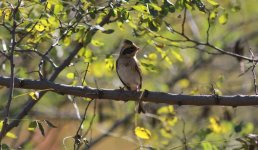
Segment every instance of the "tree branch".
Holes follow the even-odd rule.
[[[60,94],[65,94],[70,95],[90,98],[95,99],[107,99],[119,101],[138,101],[141,92],[127,91],[123,91],[120,89],[100,89],[84,86],[86,87],[80,86],[72,86],[63,84],[59,84],[47,81],[43,81],[26,79],[15,78],[14,83],[14,87],[17,88],[38,90],[42,90],[51,91]],[[240,106],[247,106],[258,105],[258,95],[236,95],[226,96],[204,95],[190,95],[176,94],[160,92],[154,92],[148,91],[148,95],[142,98],[143,101],[157,103],[163,103],[175,105],[195,105],[199,106],[208,105],[233,106],[233,107]],[[8,77],[0,77],[0,86],[10,87],[9,83],[11,79]]]

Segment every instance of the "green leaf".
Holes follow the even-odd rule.
[[[218,20],[220,24],[221,24],[223,25],[227,23],[228,19],[228,15],[229,14],[225,13],[224,14],[220,16]]]
[[[207,0],[207,2],[208,2],[215,7],[218,7],[220,5],[218,3],[213,0]]]
[[[207,141],[201,143],[203,150],[213,150],[212,145],[212,144]]]
[[[37,126],[37,122],[35,121],[31,121],[33,122],[30,122],[28,129],[30,131],[35,131],[35,129]]]
[[[10,150],[9,146],[6,144],[1,144],[0,146],[2,147],[0,149],[3,150]]]

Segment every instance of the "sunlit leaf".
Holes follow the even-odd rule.
[[[163,10],[160,8],[162,7],[160,7],[157,5],[153,3],[149,3],[149,7],[150,5],[154,10],[159,11]]]
[[[189,87],[190,83],[188,79],[182,79],[178,81],[178,83],[181,88],[185,88]]]
[[[207,2],[208,2],[215,7],[218,7],[219,5],[216,1],[212,0],[207,0]]]
[[[38,100],[39,96],[39,93],[37,92],[30,92],[29,95],[33,100]]]
[[[146,140],[151,138],[151,133],[148,129],[141,127],[136,127],[135,130],[135,135],[140,138],[142,139],[146,139]]]
[[[6,136],[13,139],[16,139],[17,137],[14,133],[8,132],[7,132]]]
[[[97,40],[92,40],[91,43],[95,46],[103,46],[104,44],[104,43]]]
[[[181,54],[177,51],[176,50],[172,50],[171,52],[172,54],[178,61],[183,62],[183,58]]]
[[[152,60],[156,60],[157,58],[157,54],[155,53],[150,53],[148,56],[148,58]]]
[[[30,131],[35,131],[35,130],[37,126],[37,122],[35,121],[31,121],[33,122],[30,122],[28,129]]]
[[[66,77],[69,79],[74,79],[75,75],[74,73],[70,72],[66,74]]]
[[[170,113],[174,114],[175,112],[174,111],[174,107],[171,105],[167,106],[160,107],[157,111],[157,114],[166,114]]]
[[[169,139],[172,138],[172,134],[170,130],[166,130],[165,128],[161,128],[160,131],[161,135],[164,137]]]
[[[210,20],[213,21],[214,21],[217,16],[217,11],[212,11],[209,16]]]
[[[54,14],[57,14],[63,10],[63,6],[60,4],[58,4],[54,6]]]
[[[65,37],[63,43],[64,41],[64,46],[69,46],[71,42],[70,38],[69,37]]]
[[[212,144],[207,141],[201,143],[203,150],[214,150]]]
[[[225,13],[221,15],[218,20],[220,24],[224,25],[225,24],[227,23],[228,19],[228,15],[229,14]]]
[[[147,13],[147,9],[146,6],[142,5],[136,5],[132,7],[134,8],[134,9],[138,11],[143,13]]]
[[[106,63],[105,67],[110,71],[112,71],[114,68],[114,60],[112,56],[110,56],[106,58],[105,61],[105,65]]]
[[[40,32],[45,30],[45,26],[42,24],[41,23],[37,23],[35,27],[36,30]]]

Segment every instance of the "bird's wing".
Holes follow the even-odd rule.
[[[135,65],[136,63],[135,68],[135,69],[139,75],[140,79],[139,91],[141,89],[142,85],[142,73],[140,67],[139,62],[136,61]]]
[[[119,57],[116,61],[116,71],[118,76],[120,80],[127,89],[130,90],[130,87],[124,83],[122,79],[119,74],[118,70],[119,64],[118,66]]]

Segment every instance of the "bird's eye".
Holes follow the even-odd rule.
[[[135,48],[134,47],[130,47],[125,49],[124,49],[122,53],[123,55],[130,54],[134,52],[135,52]]]

